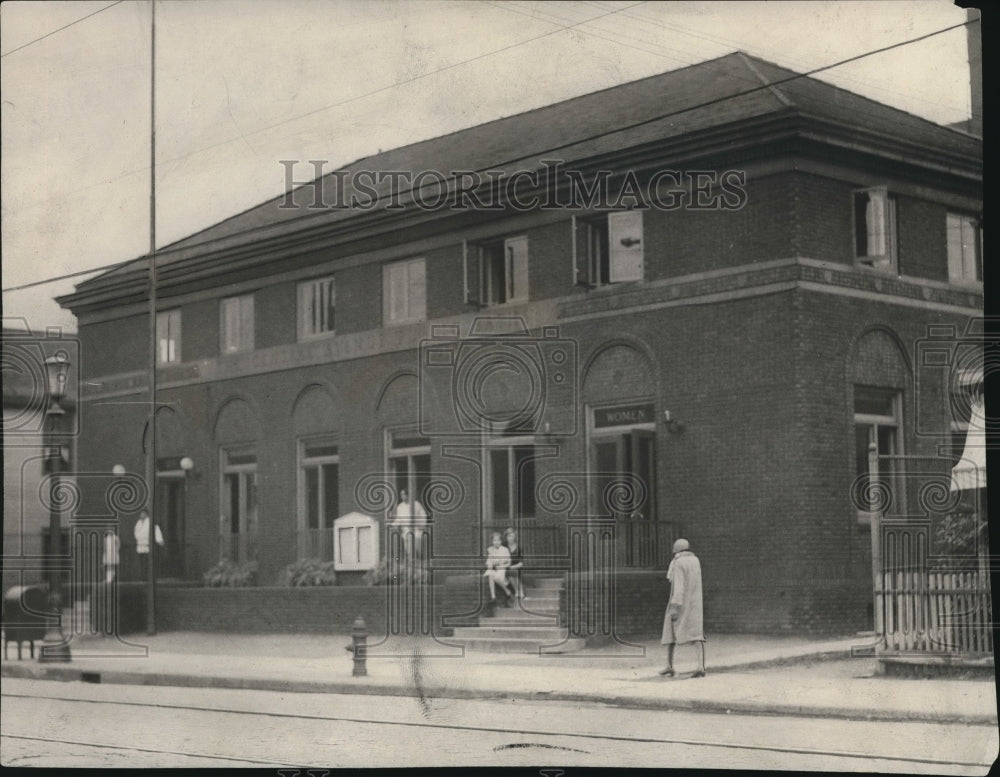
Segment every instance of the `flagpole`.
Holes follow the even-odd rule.
[[[155,129],[155,0],[150,0],[151,7],[150,118],[150,201],[149,224],[149,354],[148,375],[149,391],[146,448],[146,480],[148,488],[148,563],[146,592],[147,634],[152,635],[156,634],[155,601],[157,544],[156,539],[156,380],[157,354],[157,295],[155,166],[156,162]]]

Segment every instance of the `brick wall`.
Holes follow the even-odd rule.
[[[149,331],[147,315],[136,315],[118,319],[80,326],[78,336],[80,340],[82,357],[79,367],[81,378],[85,379],[112,374],[148,369],[148,353]]]
[[[426,278],[427,314],[429,319],[460,314],[471,309],[465,302],[465,295],[463,269],[463,252],[461,242],[424,253],[426,261]]]
[[[948,281],[946,217],[948,210],[945,206],[909,197],[897,196],[897,225],[899,264],[899,272],[905,275],[944,281]]]
[[[295,313],[297,306],[297,287],[295,282],[283,282],[264,286],[255,293],[255,348],[265,348],[281,344],[295,342],[297,335],[297,317]]]
[[[651,280],[712,270],[793,256],[790,223],[790,174],[747,179],[747,204],[739,211],[699,210],[647,211],[644,215],[647,278]]]
[[[375,264],[344,268],[336,272],[336,330],[343,334],[379,328],[382,324],[382,264]]]
[[[182,306],[181,341],[181,356],[184,361],[188,361],[216,357],[220,354],[221,298],[198,301]]]
[[[788,182],[794,204],[791,237],[795,255],[845,264],[854,264],[852,192],[864,186],[813,174],[797,173]],[[900,274],[947,282],[946,207],[940,204],[894,193],[896,205],[898,270]]]
[[[379,586],[330,586],[309,588],[186,588],[162,587],[157,590],[157,627],[163,631],[214,631],[248,633],[349,633],[356,617],[364,617],[369,633],[369,645],[387,633],[387,589]],[[434,599],[434,634],[441,635],[448,633],[440,621],[444,615],[462,613],[476,607],[474,592],[468,586],[432,586],[430,592]],[[141,619],[129,616],[126,623],[140,623]]]

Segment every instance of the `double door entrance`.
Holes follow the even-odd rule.
[[[613,517],[616,528],[616,562],[619,567],[636,568],[649,568],[661,566],[670,559],[670,525],[660,520],[657,502],[656,461],[656,436],[652,428],[639,427],[606,429],[595,427],[592,432],[590,465],[593,476],[592,504],[596,514]]]

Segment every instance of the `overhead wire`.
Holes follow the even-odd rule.
[[[0,58],[5,57],[22,50],[86,20],[103,12],[123,2],[125,0],[117,0],[106,6],[50,32],[43,35],[0,55]]]
[[[650,16],[627,11],[623,11],[621,15],[635,20],[654,25],[658,27],[722,46],[741,49],[754,56],[758,56],[763,59],[767,58],[745,46],[743,42],[731,38],[694,31],[682,25],[666,22]],[[946,108],[958,108],[954,105],[926,99],[909,92],[904,92],[887,87],[865,80],[844,75],[839,75],[841,79],[846,82],[862,85],[868,88],[888,94],[913,100],[929,105]],[[800,58],[783,57],[791,66],[798,67],[808,66],[806,61]],[[583,0],[589,4],[601,8],[606,7],[597,0]],[[980,20],[976,19],[965,23],[979,23]]]
[[[608,135],[631,130],[693,110],[706,107],[804,78],[856,61],[928,39],[966,26],[979,20],[972,20],[942,28],[919,36],[865,52],[800,73],[795,73],[785,78],[773,80],[765,84],[756,84],[746,91],[731,95],[726,95],[655,116],[638,122],[572,140],[566,143],[535,152],[529,157],[520,157],[491,164],[490,169],[495,169],[531,158],[537,158],[579,144],[599,139]],[[144,255],[122,261],[4,289],[4,293],[21,290],[87,274],[111,271],[146,259]],[[593,20],[589,19],[504,48],[478,56],[466,61],[471,62],[501,51],[559,32],[579,26]],[[240,237],[273,228],[275,224],[264,224],[234,233],[228,234],[226,238]],[[315,211],[284,220],[283,224],[304,220],[323,214]],[[211,238],[202,242],[185,245],[185,249],[211,245],[217,238]],[[395,196],[419,191],[423,185],[395,192]],[[619,12],[644,4],[645,0],[619,10]],[[372,204],[382,200],[385,196],[376,196]],[[302,117],[295,117],[282,123],[294,121]],[[376,91],[383,91],[391,87],[384,87]],[[454,67],[464,63],[457,63],[448,67]],[[486,172],[486,168],[475,172]]]

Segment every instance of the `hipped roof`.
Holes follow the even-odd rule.
[[[542,159],[557,158],[567,163],[608,158],[627,149],[674,140],[711,142],[712,132],[725,127],[745,127],[754,122],[785,116],[816,122],[828,130],[840,128],[874,152],[890,148],[913,161],[920,160],[974,179],[981,179],[982,140],[741,52],[588,94],[357,160],[341,169],[350,175],[362,170],[451,171],[520,170],[540,169]],[[156,251],[158,267],[200,254],[237,247],[317,228],[336,228],[365,214],[352,209],[307,210],[314,196],[311,187],[301,187],[292,193],[298,208],[280,208],[284,194]],[[145,272],[147,256],[80,283],[75,294],[59,298],[60,303],[71,308],[87,290],[99,288],[113,279]],[[333,191],[333,173],[326,175],[328,191]]]

